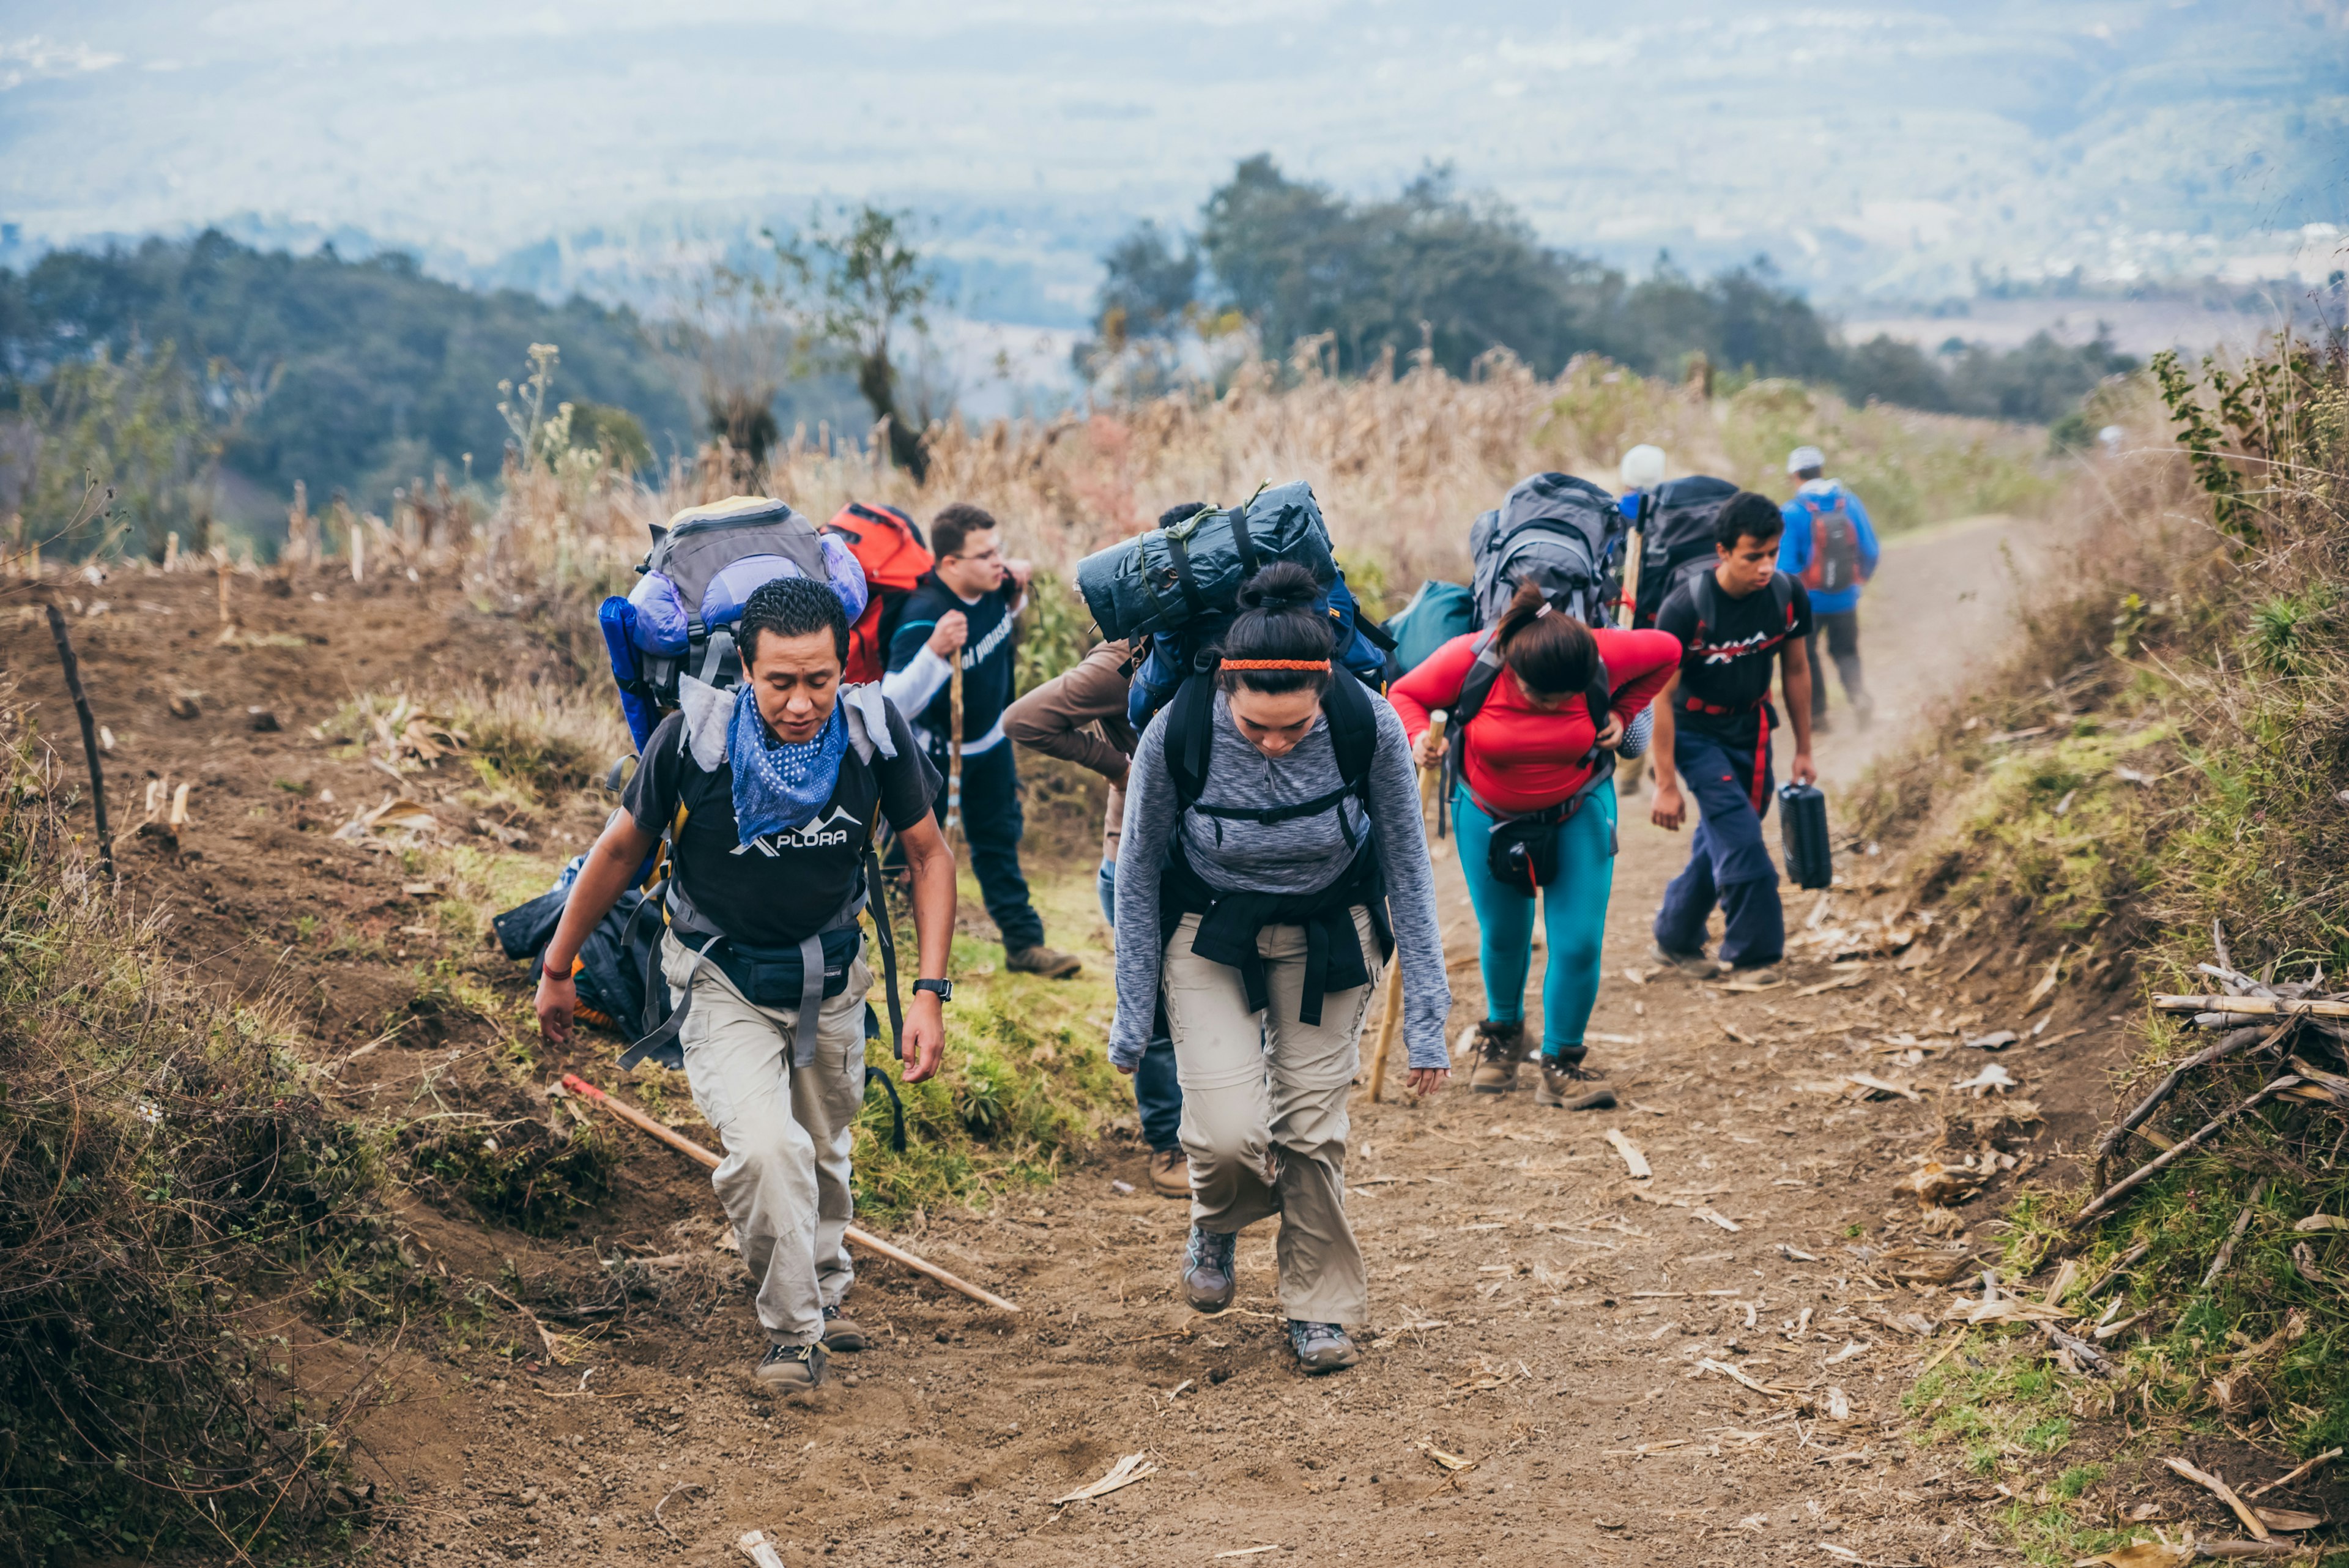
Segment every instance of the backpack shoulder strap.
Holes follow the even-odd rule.
[[[1367,784],[1379,740],[1379,728],[1370,691],[1358,678],[1341,666],[1332,671],[1330,683],[1323,696],[1322,708],[1330,726],[1333,748],[1343,784],[1366,797]]]
[[[1777,618],[1784,625],[1791,627],[1792,616],[1792,603],[1796,580],[1789,574],[1781,571],[1773,573],[1770,588]]]
[[[1195,805],[1203,794],[1213,748],[1214,681],[1211,670],[1185,676],[1173,697],[1162,709],[1160,722],[1166,725],[1164,758],[1176,790],[1178,815]]]
[[[1485,703],[1503,667],[1496,629],[1488,628],[1476,634],[1477,640],[1472,645],[1475,654],[1459,692],[1451,706],[1445,734],[1457,737]]]

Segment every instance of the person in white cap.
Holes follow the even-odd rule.
[[[1818,662],[1818,645],[1823,636],[1850,707],[1863,731],[1872,722],[1873,704],[1865,688],[1858,645],[1858,602],[1879,560],[1879,545],[1863,504],[1839,481],[1824,477],[1825,457],[1818,446],[1802,444],[1789,454],[1786,472],[1798,482],[1797,493],[1781,508],[1785,523],[1777,566],[1801,582],[1809,595],[1813,625],[1806,649],[1811,671],[1812,729],[1816,732],[1826,729],[1827,686]]]

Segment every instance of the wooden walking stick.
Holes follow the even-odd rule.
[[[718,1155],[574,1074],[565,1074],[561,1081],[564,1088],[594,1102],[619,1119],[713,1170],[721,1163]],[[981,1303],[1009,1313],[1019,1313],[1019,1306],[852,1225],[844,1228],[844,1239],[853,1245],[901,1264]]]
[[[950,720],[947,805],[944,821],[944,831],[951,835],[961,826],[961,770],[963,719],[963,670],[960,649],[950,656],[954,660],[949,683]]]
[[[1618,624],[1622,628],[1630,629],[1636,614],[1638,588],[1644,548],[1644,527],[1635,527],[1630,532],[1626,545],[1621,594],[1619,604]]]

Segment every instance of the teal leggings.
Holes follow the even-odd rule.
[[[1543,996],[1544,1054],[1578,1054],[1600,982],[1603,937],[1612,877],[1618,804],[1611,782],[1597,789],[1559,831],[1559,870],[1555,881],[1540,890],[1547,954]],[[1481,964],[1489,1019],[1505,1023],[1521,1020],[1530,957],[1536,898],[1492,879],[1486,855],[1493,823],[1462,787],[1453,800],[1455,843],[1481,931]]]

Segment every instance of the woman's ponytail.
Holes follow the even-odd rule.
[[[1247,579],[1237,594],[1240,608],[1222,639],[1220,681],[1226,691],[1243,687],[1270,695],[1305,690],[1322,691],[1330,685],[1336,622],[1315,607],[1324,590],[1310,570],[1294,563],[1281,562],[1264,567]]]

